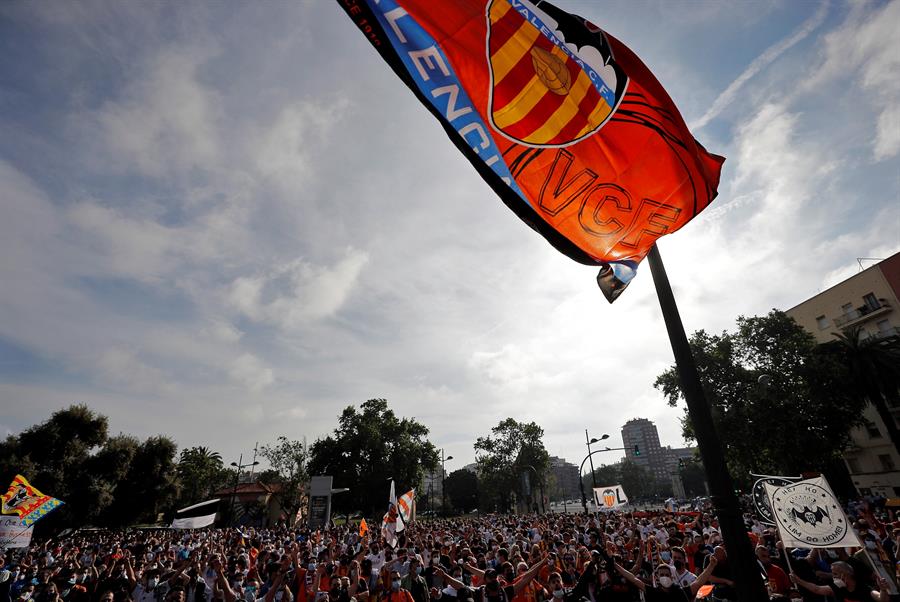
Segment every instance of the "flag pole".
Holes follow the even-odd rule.
[[[676,363],[677,371],[703,464],[725,544],[732,575],[740,602],[755,602],[767,599],[760,574],[756,569],[757,562],[748,537],[737,497],[725,461],[722,445],[714,426],[710,409],[704,394],[694,360],[666,272],[656,243],[647,256]]]

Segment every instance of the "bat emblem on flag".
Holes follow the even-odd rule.
[[[562,11],[551,5],[522,0],[491,0],[486,7],[488,30],[488,64],[491,78],[490,115],[492,126],[511,140],[531,147],[561,147],[573,144],[597,132],[612,116],[625,93],[628,77],[615,61],[609,44],[603,31],[581,18]]]
[[[817,506],[814,511],[808,507],[804,507],[800,512],[795,508],[792,509],[791,516],[794,520],[801,521],[811,526],[814,526],[818,523],[823,522],[822,518],[828,518],[830,522],[830,517],[826,509]]]

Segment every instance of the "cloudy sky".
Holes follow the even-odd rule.
[[[112,432],[172,435],[180,445],[209,445],[230,461],[279,435],[313,440],[334,428],[341,408],[375,397],[386,397],[398,413],[425,422],[435,444],[454,456],[447,469],[473,461],[472,441],[506,416],[542,424],[548,451],[577,462],[584,456],[584,428],[621,446],[619,428],[630,417],[654,419],[664,444],[681,445],[677,416],[651,384],[673,360],[647,266],[615,305],[608,305],[595,284],[595,272],[557,253],[501,204],[333,1],[302,2],[5,2],[0,7],[0,333],[0,431],[17,432],[71,403],[82,402],[109,416]],[[665,85],[700,141],[727,158],[719,197],[705,213],[659,245],[688,331],[729,329],[737,316],[790,307],[858,270],[857,257],[887,257],[900,246],[900,2],[558,1],[559,6],[582,14],[632,47]]]

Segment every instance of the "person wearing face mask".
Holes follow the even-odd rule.
[[[853,568],[848,562],[838,561],[831,565],[833,578],[832,583],[827,585],[816,585],[798,577],[795,573],[791,573],[791,579],[795,584],[812,593],[821,596],[828,596],[839,602],[862,602],[866,600],[885,601],[890,599],[890,588],[888,582],[882,578],[878,578],[879,590],[871,590],[858,582]]]
[[[401,575],[398,570],[391,570],[389,574],[389,586],[382,598],[382,602],[415,602],[413,597],[410,591],[402,587]]]
[[[156,602],[156,588],[159,583],[159,576],[157,571],[145,571],[141,577],[141,579],[134,588],[131,595],[133,602]]]
[[[687,555],[685,550],[681,547],[675,547],[671,549],[671,556],[672,576],[676,585],[680,587],[689,586],[697,579],[696,575],[687,568]]]
[[[645,602],[689,602],[693,600],[699,588],[707,582],[711,576],[717,562],[713,555],[707,567],[690,586],[677,586],[673,577],[672,568],[666,564],[659,564],[654,571],[654,579],[655,585],[648,585],[616,562],[614,566],[615,570],[633,586],[643,593]]]
[[[429,598],[429,587],[423,575],[422,557],[417,555],[409,558],[409,569],[407,575],[402,578],[401,587],[410,592],[415,602],[428,602]]]

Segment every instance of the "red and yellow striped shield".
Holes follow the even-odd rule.
[[[594,133],[609,119],[615,108],[617,93],[625,86],[623,81],[616,82],[614,66],[610,66],[611,56],[602,56],[594,49],[595,56],[581,55],[577,46],[570,47],[558,36],[554,35],[555,22],[530,2],[519,0],[491,0],[488,6],[488,49],[491,78],[490,113],[492,124],[501,133],[519,143],[539,147],[556,147],[570,145]]]
[[[611,508],[615,506],[616,500],[615,491],[608,489],[603,492],[603,497],[604,503],[607,507]]]

